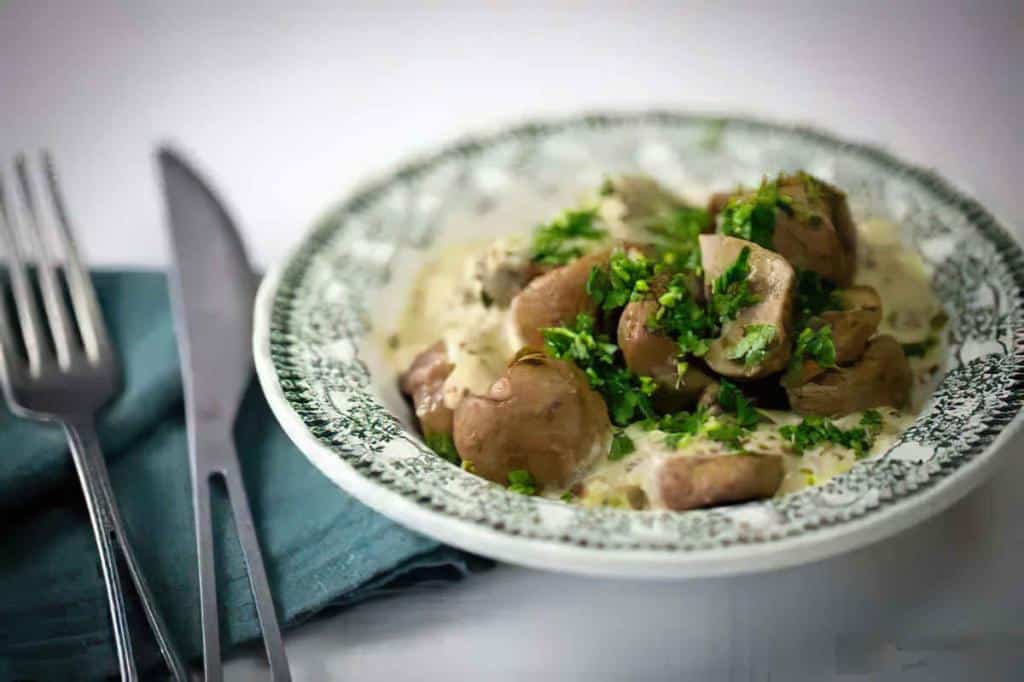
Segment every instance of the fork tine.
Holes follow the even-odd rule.
[[[15,225],[15,208],[6,201],[5,180],[0,172],[0,238],[4,243],[7,255],[16,310],[24,342],[30,373],[37,374],[50,360],[50,355],[44,343],[42,323],[25,264],[19,232]]]
[[[50,152],[46,149],[42,153],[45,176],[56,220],[55,233],[65,254],[64,271],[84,347],[89,358],[96,361],[110,352],[111,346],[107,330],[91,279],[82,261],[75,242]]]
[[[65,368],[70,366],[74,336],[70,314],[64,301],[63,293],[57,277],[58,264],[52,252],[45,233],[48,220],[35,200],[35,195],[29,173],[27,161],[23,154],[16,158],[16,170],[29,224],[30,241],[37,258],[36,273],[59,364]]]
[[[0,376],[3,376],[4,372],[11,373],[16,365],[16,350],[13,331],[11,326],[7,302],[7,283],[0,280]]]

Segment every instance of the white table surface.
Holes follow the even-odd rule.
[[[427,9],[408,3],[281,2],[249,3],[0,0],[0,160],[20,149],[48,145],[56,152],[89,259],[96,264],[163,264],[167,258],[152,152],[158,141],[173,140],[192,152],[230,201],[258,263],[265,265],[281,257],[320,212],[366,175],[380,172],[404,156],[464,132],[541,115],[597,108],[679,107],[741,112],[818,124],[851,138],[878,143],[913,161],[936,168],[978,198],[1020,235],[1024,213],[1024,6],[1020,2],[970,3],[802,3],[777,7],[770,3],[451,3]],[[462,583],[371,603],[305,625],[286,637],[296,680],[627,679],[759,680],[958,679],[1014,679],[1024,665],[1024,524],[1020,523],[1024,461],[1016,457],[989,482],[929,522],[868,548],[803,567],[739,578],[653,583],[584,579],[505,566]],[[258,653],[244,652],[229,664],[229,679],[249,679],[264,669]],[[1019,454],[1024,439],[1008,445]]]

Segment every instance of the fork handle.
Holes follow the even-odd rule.
[[[157,607],[126,533],[119,512],[92,417],[63,423],[73,458],[80,479],[99,552],[101,566],[108,595],[119,666],[123,680],[135,682],[139,679],[132,651],[131,635],[127,618],[126,601],[117,561],[119,549],[134,584],[144,612],[163,656],[174,679],[178,682],[187,682],[187,673],[181,658],[174,646],[166,625]]]

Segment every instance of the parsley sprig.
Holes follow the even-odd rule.
[[[863,414],[857,426],[850,429],[841,429],[830,419],[818,416],[806,416],[799,425],[787,425],[780,427],[779,432],[782,437],[790,442],[794,451],[798,455],[823,443],[832,443],[853,450],[858,459],[863,458],[874,444],[875,439],[882,428],[882,418],[880,413],[875,410],[867,410]]]
[[[780,209],[788,213],[792,213],[792,199],[779,191],[778,181],[768,181],[766,177],[755,192],[735,197],[728,202],[722,213],[721,232],[726,235],[741,238],[758,244],[769,249],[773,248],[773,239],[776,220],[776,209]]]
[[[764,361],[768,348],[775,338],[777,333],[777,328],[771,324],[751,324],[744,327],[744,335],[740,340],[727,354],[728,358],[734,360],[742,360],[746,366],[754,366]]]
[[[524,469],[510,470],[507,475],[508,487],[509,491],[529,496],[536,494],[537,490],[535,481],[529,471]]]
[[[632,439],[628,435],[621,431],[616,431],[613,435],[608,459],[612,461],[618,461],[635,451],[635,445]]]
[[[594,318],[582,312],[571,326],[562,326],[542,329],[546,351],[553,357],[574,362],[586,375],[591,386],[604,397],[612,422],[620,426],[625,426],[639,419],[652,417],[654,413],[651,397],[656,389],[654,381],[649,377],[636,375],[617,362],[618,347],[605,336],[594,332]]]
[[[686,285],[686,274],[677,274],[670,280],[666,292],[658,298],[659,307],[653,317],[648,320],[648,326],[653,330],[660,330],[678,342],[681,356],[693,355],[699,357],[705,355],[709,347],[709,337],[712,331],[712,324],[703,307],[696,302]]]
[[[711,311],[717,316],[719,324],[723,324],[735,318],[741,309],[759,301],[758,297],[749,290],[749,281],[750,269],[749,264],[750,248],[745,246],[740,252],[736,260],[722,272],[720,276],[713,281],[710,305]]]
[[[828,310],[839,310],[843,309],[843,304],[836,290],[836,285],[831,281],[810,270],[800,270],[798,274],[795,305],[797,319],[797,328],[805,327],[810,319]]]
[[[836,350],[833,339],[830,325],[825,325],[816,330],[807,327],[802,330],[797,338],[791,362],[793,366],[798,366],[803,359],[811,359],[823,368],[836,367]]]
[[[456,465],[460,465],[461,459],[454,442],[452,434],[439,432],[430,432],[425,435],[425,442],[434,452],[447,461]]]
[[[534,262],[550,265],[562,265],[582,255],[584,251],[583,242],[601,240],[607,236],[607,232],[596,225],[597,215],[596,209],[566,210],[549,223],[535,228],[530,248],[531,257]]]
[[[736,385],[723,378],[720,382],[718,396],[718,402],[722,409],[735,415],[737,423],[743,428],[748,429],[754,428],[760,420],[759,416],[752,403],[747,399]]]
[[[655,266],[644,254],[634,253],[630,254],[618,249],[611,254],[607,267],[594,266],[591,270],[586,285],[586,292],[602,310],[608,311],[623,307],[632,300],[636,300],[649,290],[649,278],[654,274]]]

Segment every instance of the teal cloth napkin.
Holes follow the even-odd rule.
[[[61,430],[54,427],[17,419],[0,409],[0,680],[91,680],[116,674],[104,588],[87,516]],[[125,390],[100,416],[99,427],[117,497],[134,547],[179,648],[193,662],[202,654],[190,488],[180,375],[164,276],[157,272],[96,273],[93,280],[123,363]],[[238,452],[280,619],[291,626],[325,607],[346,605],[397,589],[461,577],[486,563],[400,527],[347,496],[309,463],[280,430],[254,381],[243,404],[236,427]],[[240,553],[224,499],[213,500],[222,637],[226,647],[257,638],[259,631]],[[138,643],[138,655],[149,670],[159,670],[159,652]],[[135,611],[138,633],[146,629],[140,612]]]

